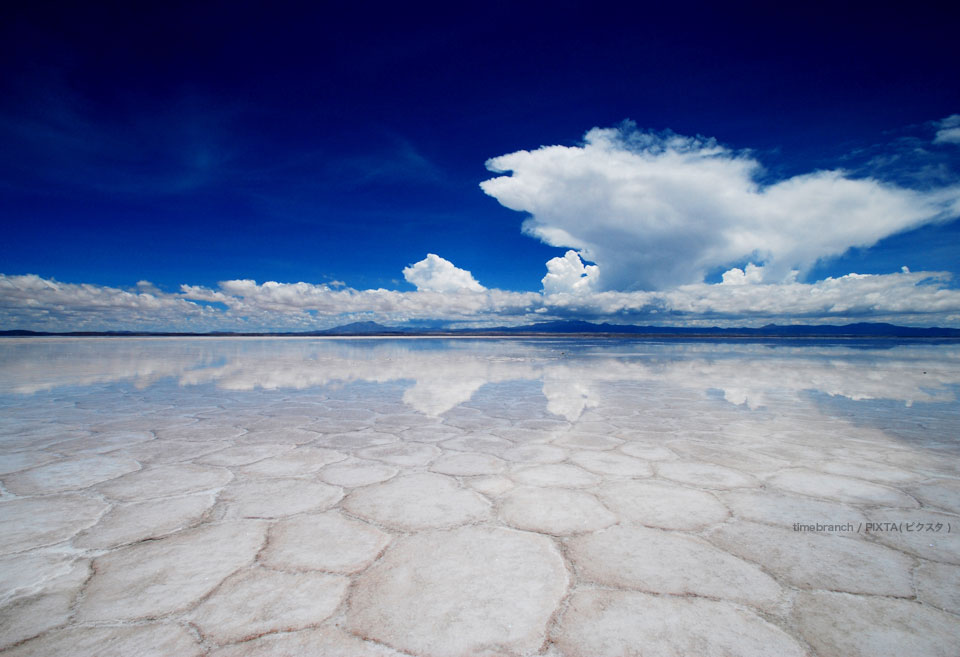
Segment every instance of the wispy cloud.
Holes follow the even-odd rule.
[[[426,156],[410,140],[394,135],[387,135],[381,149],[369,153],[340,157],[333,157],[326,165],[325,176],[346,185],[361,186],[380,184],[395,184],[399,185],[420,184],[434,185],[442,183],[445,179],[445,172]]]
[[[933,143],[944,144],[960,144],[960,114],[954,114],[938,122],[938,129]]]
[[[185,96],[162,107],[138,108],[125,112],[118,107],[108,116],[72,90],[57,76],[50,74],[41,88],[31,89],[15,102],[10,100],[0,112],[0,138],[8,154],[0,170],[0,178],[22,190],[39,189],[49,194],[52,189],[64,194],[80,191],[126,196],[166,196],[190,192],[218,183],[234,175],[233,160],[236,154],[227,133],[227,127],[236,115],[235,108],[214,105],[201,98]]]

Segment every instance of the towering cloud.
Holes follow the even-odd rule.
[[[597,265],[584,265],[576,251],[568,250],[564,256],[551,259],[546,264],[548,272],[542,280],[544,294],[556,294],[561,293],[580,294],[595,291],[598,269]]]
[[[758,181],[763,166],[749,153],[730,150],[711,139],[639,132],[631,123],[616,129],[592,129],[581,146],[547,146],[534,151],[520,151],[491,159],[486,166],[495,173],[513,173],[481,182],[482,190],[509,208],[531,214],[523,224],[524,231],[550,245],[573,248],[598,266],[595,283],[603,290],[663,289],[702,281],[709,270],[749,261],[763,266],[764,282],[777,282],[792,277],[792,270],[806,270],[819,259],[839,255],[852,246],[866,247],[891,234],[960,215],[960,186],[923,191],[912,190],[869,179],[853,179],[840,170],[815,172],[764,185]]]

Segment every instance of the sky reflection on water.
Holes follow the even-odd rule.
[[[586,409],[599,405],[611,383],[626,391],[633,384],[721,398],[726,402],[754,410],[815,393],[854,402],[891,401],[908,408],[918,403],[955,405],[960,377],[960,347],[952,344],[883,343],[887,348],[866,349],[859,345],[827,344],[570,340],[331,339],[32,339],[0,341],[0,392],[12,395],[7,404],[24,394],[117,383],[143,390],[162,382],[186,388],[210,385],[221,391],[304,390],[361,383],[403,385],[403,403],[428,416],[438,416],[474,398],[482,387],[518,380],[539,385],[549,412],[574,422]]]

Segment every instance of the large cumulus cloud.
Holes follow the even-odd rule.
[[[763,265],[766,282],[778,282],[812,266],[819,259],[840,255],[852,246],[867,247],[892,234],[932,222],[947,220],[960,214],[960,185],[921,192],[869,179],[852,179],[840,170],[814,172],[765,185],[758,182],[763,167],[751,154],[731,150],[710,139],[638,132],[631,123],[616,129],[592,129],[580,146],[548,146],[532,151],[520,151],[491,159],[486,166],[495,173],[511,173],[482,182],[482,190],[508,208],[529,213],[522,230],[552,246],[573,248],[598,266],[596,285],[605,290],[655,290],[702,282],[708,271],[748,261]]]

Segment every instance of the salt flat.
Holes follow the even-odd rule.
[[[960,640],[960,346],[954,344],[665,342],[617,340],[276,339],[8,339],[0,342],[0,646],[3,655],[197,655],[224,656],[362,655],[596,657],[634,655],[957,656]]]

